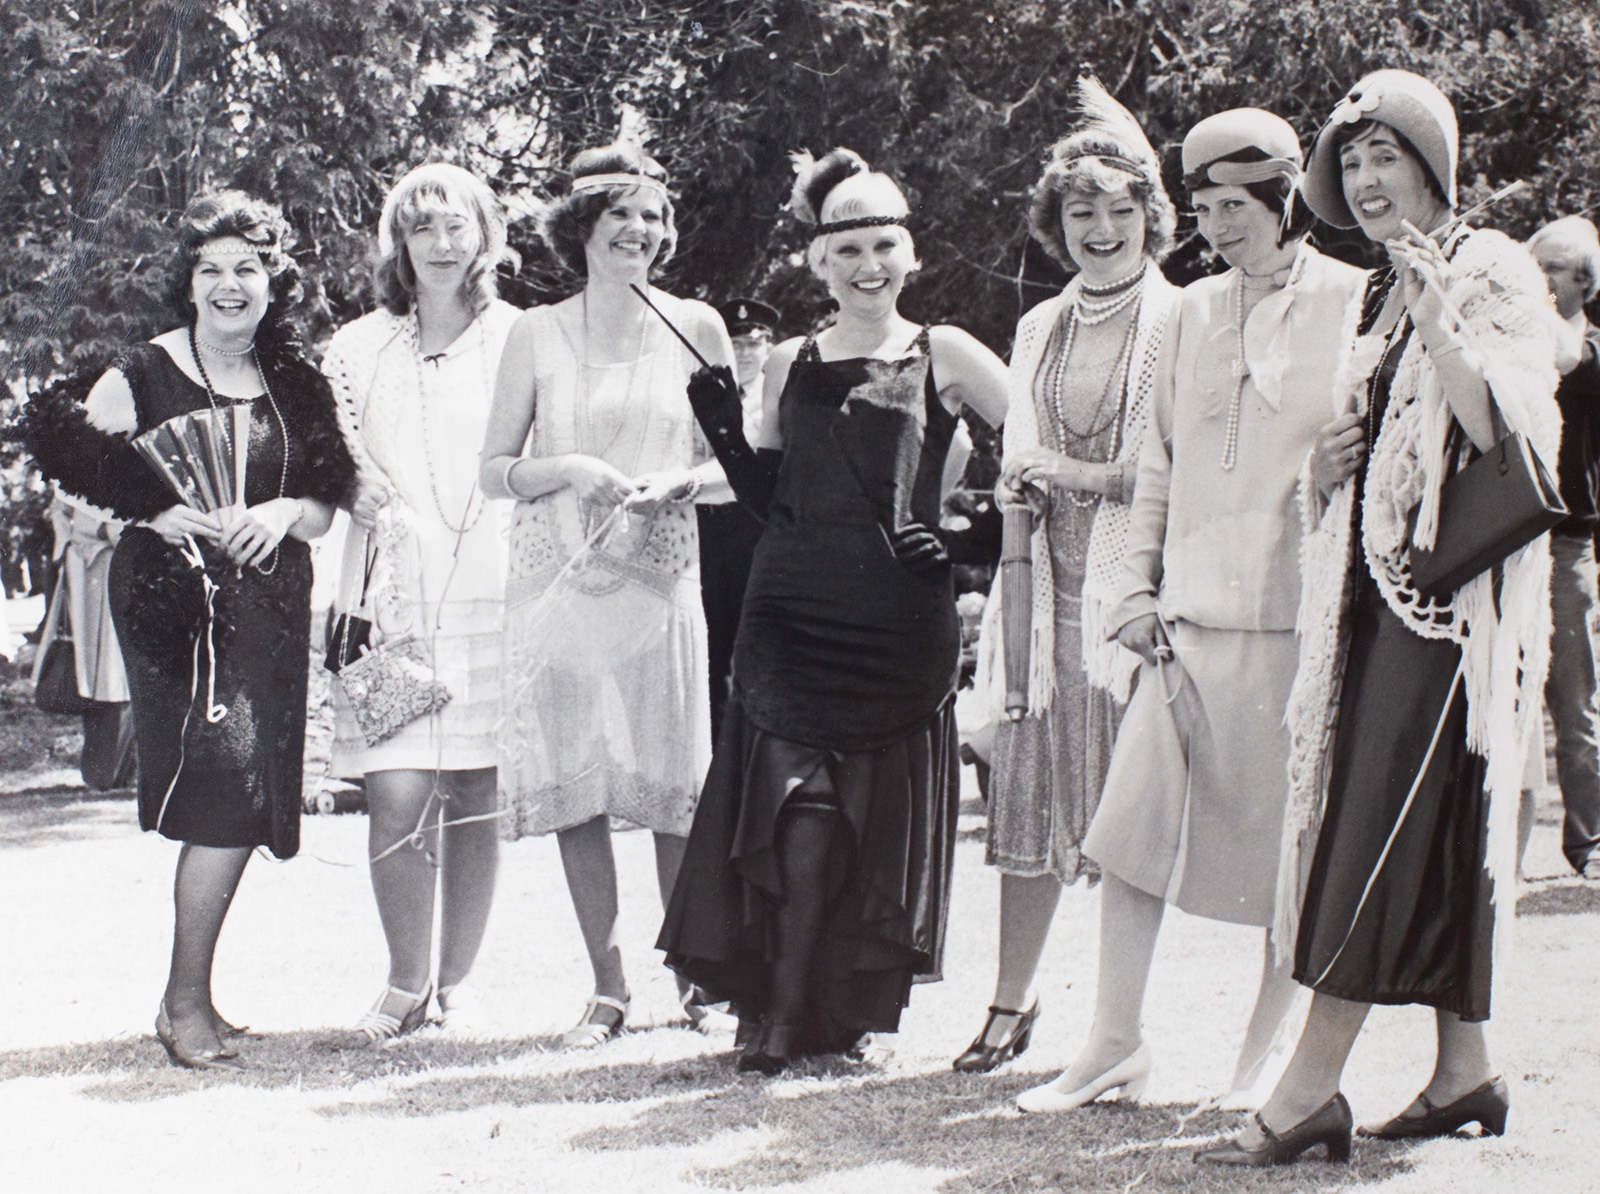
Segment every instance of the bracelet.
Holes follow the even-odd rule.
[[[692,504],[697,498],[703,487],[703,477],[696,471],[691,469],[689,473],[689,481],[686,490],[681,494],[671,499],[675,504]]]

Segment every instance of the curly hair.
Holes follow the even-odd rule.
[[[273,338],[289,335],[283,314],[301,297],[300,270],[287,252],[295,241],[294,232],[276,205],[239,190],[229,189],[205,193],[191,200],[177,221],[176,244],[168,269],[164,296],[171,310],[189,325],[198,317],[192,296],[193,273],[205,244],[223,238],[240,238],[258,248],[261,261],[271,281],[271,296],[260,328]]]
[[[475,221],[478,245],[462,283],[462,296],[475,314],[483,312],[498,294],[496,270],[501,261],[518,262],[515,254],[507,248],[507,222],[503,207],[489,187],[466,170],[448,163],[436,162],[414,167],[393,186],[385,200],[379,223],[379,256],[375,268],[375,284],[379,300],[391,313],[402,316],[411,310],[416,287],[416,273],[404,241],[428,209],[438,207],[457,211]]]
[[[1278,239],[1280,246],[1292,240],[1299,240],[1310,232],[1316,221],[1316,217],[1304,200],[1300,187],[1293,185],[1287,176],[1280,176],[1238,185],[1282,220],[1285,204],[1293,193],[1293,207],[1289,220]],[[1210,181],[1208,174],[1210,167],[1220,162],[1253,162],[1267,160],[1270,155],[1257,146],[1248,146],[1205,163],[1184,177],[1183,184],[1191,199],[1196,192],[1218,184]]]
[[[609,189],[571,193],[554,203],[545,214],[540,231],[544,240],[562,263],[580,277],[587,275],[585,245],[603,210],[636,187],[618,186]],[[634,174],[652,180],[665,188],[669,180],[666,170],[638,146],[626,142],[583,150],[574,159],[570,167],[575,186],[584,177],[601,174]],[[663,226],[660,246],[651,267],[652,271],[666,264],[675,250],[677,238],[673,206],[670,196],[662,195]]]
[[[1097,130],[1066,137],[1052,148],[1042,176],[1031,190],[1028,218],[1031,233],[1051,257],[1072,271],[1078,267],[1069,254],[1061,225],[1061,210],[1069,193],[1084,195],[1115,192],[1126,186],[1132,197],[1143,205],[1146,224],[1144,254],[1159,264],[1172,249],[1177,220],[1176,210],[1158,176],[1134,174],[1101,161],[1096,153],[1127,160],[1135,155]]]

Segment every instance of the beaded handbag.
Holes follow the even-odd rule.
[[[345,663],[337,675],[368,747],[376,746],[413,721],[443,708],[452,698],[448,687],[435,678],[426,644],[414,637],[404,637],[366,648],[360,656]]]

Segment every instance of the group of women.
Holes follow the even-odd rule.
[[[1000,498],[1033,511],[1030,658],[1027,716],[999,726],[990,791],[988,860],[1002,872],[996,1001],[957,1070],[989,1071],[1028,1048],[1041,1015],[1033,978],[1062,887],[1086,875],[1102,884],[1100,979],[1090,1038],[1063,1074],[1017,1099],[1025,1113],[1072,1110],[1113,1091],[1137,1098],[1151,1069],[1140,1011],[1164,905],[1265,930],[1262,982],[1231,1085],[1245,1103],[1299,982],[1317,993],[1289,1068],[1247,1128],[1200,1160],[1254,1166],[1291,1160],[1316,1144],[1347,1158],[1352,1124],[1338,1078],[1369,1003],[1425,1003],[1438,1009],[1439,1063],[1416,1103],[1372,1132],[1389,1137],[1504,1128],[1508,1098],[1486,1049],[1494,894],[1548,647],[1548,554],[1538,541],[1443,600],[1416,591],[1410,553],[1432,543],[1445,476],[1513,430],[1555,460],[1554,352],[1539,268],[1510,240],[1454,222],[1457,132],[1449,101],[1418,75],[1382,70],[1360,81],[1317,134],[1307,161],[1289,124],[1256,108],[1209,116],[1183,142],[1184,185],[1201,235],[1230,268],[1178,292],[1159,271],[1177,225],[1156,154],[1132,117],[1091,80],[1080,83],[1083,119],[1051,152],[1029,211],[1033,234],[1075,277],[1019,324],[1009,369],[964,331],[906,320],[897,301],[917,262],[905,195],[849,150],[799,159],[790,210],[813,232],[806,260],[839,306],[834,324],[772,352],[761,432],[748,440],[726,330],[712,309],[650,286],[677,239],[665,172],[636,146],[585,151],[543,232],[583,285],[567,300],[519,313],[494,295],[505,217],[484,185],[451,165],[420,166],[397,183],[379,221],[378,310],[339,330],[315,373],[279,318],[295,289],[286,225],[272,208],[232,191],[197,199],[180,221],[172,291],[186,325],[129,350],[92,393],[59,480],[134,522],[118,546],[111,581],[139,733],[141,824],[181,841],[172,968],[156,1031],[178,1065],[236,1067],[238,1034],[211,1005],[210,954],[251,848],[295,853],[309,625],[307,549],[341,503],[353,516],[340,609],[373,623],[373,642],[417,638],[450,701],[371,745],[340,697],[338,763],[367,774],[372,879],[391,959],[386,988],[360,1026],[375,1041],[415,1029],[436,997],[446,1026],[475,1027],[469,975],[492,902],[498,837],[555,832],[595,987],[567,1047],[595,1047],[625,1028],[630,994],[618,945],[613,819],[652,830],[665,919],[659,938],[692,1020],[709,1023],[725,1000],[739,1019],[739,1069],[774,1074],[805,1054],[850,1052],[867,1033],[895,1030],[913,983],[941,974],[955,835],[957,619],[939,525],[942,477],[962,406],[1007,432]],[[176,413],[238,404],[251,408],[245,509],[227,521],[176,502],[128,442]],[[764,518],[734,652],[733,685],[712,750],[694,505],[737,499]],[[1321,255],[1306,238],[1317,216],[1386,248],[1391,265],[1371,275]]]

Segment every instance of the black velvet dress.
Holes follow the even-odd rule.
[[[734,685],[658,945],[673,968],[750,1019],[766,1011],[774,949],[774,910],[785,900],[774,843],[777,820],[787,799],[819,796],[843,810],[828,873],[824,925],[807,986],[807,1048],[842,1049],[865,1031],[895,1031],[913,981],[939,977],[956,825],[958,770],[952,696],[960,647],[948,562],[917,572],[897,561],[889,535],[913,522],[938,525],[941,473],[957,421],[936,396],[924,331],[915,355],[895,361],[857,359],[823,362],[809,341],[792,367],[779,406],[785,451],[767,528],[756,549],[733,661]]]
[[[233,566],[218,546],[197,539],[207,565],[203,573],[151,529],[130,526],[114,551],[109,580],[110,605],[127,670],[139,757],[139,810],[141,827],[184,842],[217,847],[268,846],[278,858],[292,857],[298,848],[309,641],[311,569],[308,545],[287,535],[265,568]],[[336,501],[353,477],[353,465],[337,429],[331,396],[319,375],[302,361],[288,357],[266,371],[287,428],[288,462],[284,470],[284,437],[265,395],[253,400],[244,497],[249,506],[284,495]],[[117,363],[135,397],[138,435],[177,414],[210,406],[205,389],[188,378],[159,345],[141,344],[129,348]],[[80,433],[103,446],[91,476],[77,481],[124,517],[143,518],[173,504],[173,497],[120,436],[103,435],[84,425]],[[205,577],[215,586],[208,644]]]
[[[1491,881],[1485,867],[1488,808],[1485,761],[1467,748],[1467,697],[1457,675],[1462,651],[1453,641],[1426,639],[1406,627],[1390,609],[1369,572],[1360,546],[1360,488],[1357,492],[1353,603],[1346,615],[1349,644],[1333,743],[1327,802],[1309,875],[1296,946],[1294,978],[1317,991],[1356,1002],[1430,1005],[1474,1022],[1488,1019],[1493,916]],[[1379,374],[1371,388],[1370,426],[1378,426],[1389,401],[1391,374]],[[1388,359],[1397,362],[1405,346],[1396,342]],[[1367,305],[1374,315],[1380,294],[1375,290]]]

